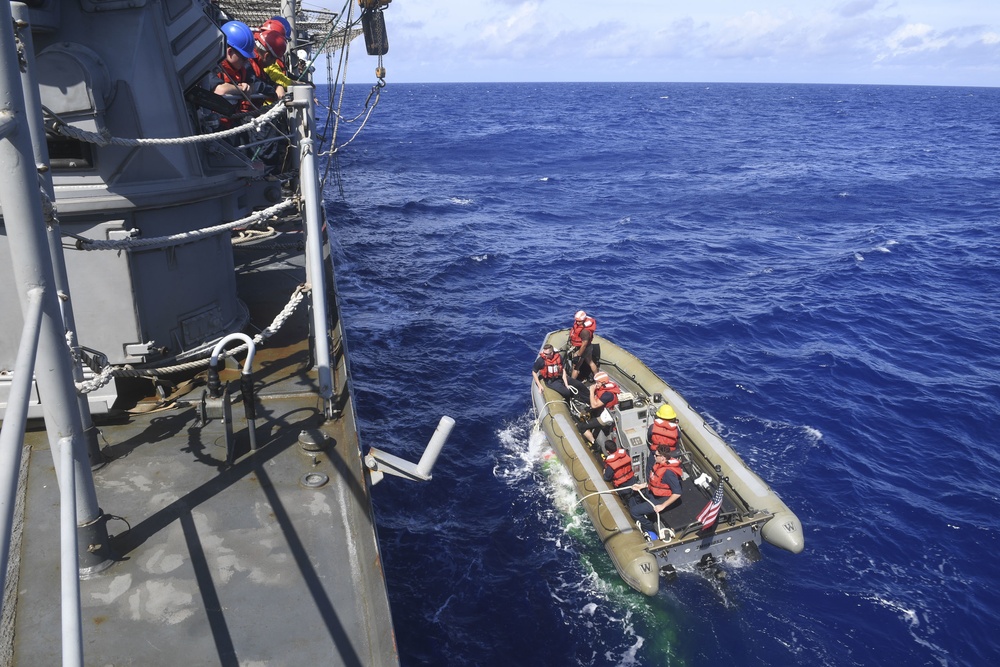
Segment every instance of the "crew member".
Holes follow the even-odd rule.
[[[647,442],[651,452],[655,452],[658,446],[667,446],[669,456],[674,456],[678,454],[678,448],[680,440],[680,431],[675,410],[668,404],[664,403],[657,411],[654,419],[647,431]]]
[[[595,433],[599,428],[606,436],[610,431],[614,421],[611,411],[618,403],[618,397],[621,390],[619,385],[611,380],[606,372],[600,371],[594,377],[595,382],[589,390],[590,419],[578,425],[578,429],[592,446],[595,442],[596,437]]]
[[[627,487],[635,478],[631,456],[626,449],[620,448],[616,440],[608,439],[606,447],[608,454],[604,462],[604,470],[603,477],[605,481],[609,482],[617,489],[626,489],[620,494],[626,502],[634,493]]]
[[[578,310],[574,317],[574,322],[569,334],[569,343],[571,350],[571,357],[573,365],[572,378],[577,379],[585,379],[590,376],[597,373],[597,361],[600,359],[595,357],[595,347],[593,343],[593,336],[596,331],[596,320],[588,315],[584,310]]]
[[[287,42],[283,34],[276,30],[262,30],[254,35],[254,57],[249,61],[256,78],[264,84],[259,92],[264,94],[266,102],[271,103],[285,96],[285,86],[273,79],[269,74],[269,68],[273,68],[284,57],[287,46]]]
[[[534,381],[541,392],[547,386],[558,393],[565,399],[569,399],[580,391],[572,389],[560,354],[555,350],[551,344],[545,344],[535,361],[532,370]]]
[[[275,16],[263,23],[260,28],[261,33],[272,31],[284,37],[286,46],[284,53],[285,57],[277,57],[274,62],[263,69],[272,82],[287,89],[296,82],[288,74],[287,58],[288,54],[287,47],[291,45],[290,35],[291,31],[290,25],[287,20],[279,16]]]
[[[222,79],[214,88],[215,94],[235,96],[239,98],[237,108],[242,114],[254,109],[249,97],[254,79],[252,72],[248,66],[249,61],[254,55],[254,39],[250,27],[239,21],[230,21],[220,27],[226,39],[226,55],[219,64],[218,79]]]
[[[681,500],[681,479],[683,474],[680,461],[675,458],[669,458],[667,448],[658,448],[654,455],[654,462],[646,483],[634,483],[631,488],[637,492],[646,488],[646,494],[636,494],[630,508],[630,514],[645,532],[656,531],[656,524],[648,517],[656,515],[658,519],[660,514]]]

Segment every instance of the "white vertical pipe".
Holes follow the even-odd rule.
[[[421,458],[416,467],[416,471],[419,476],[429,478],[434,465],[455,424],[455,420],[445,414],[440,420],[438,425]]]
[[[25,67],[21,74],[22,87],[24,91],[25,115],[28,124],[35,164],[38,166],[41,186],[54,207],[56,200],[49,162],[49,157],[42,117],[42,108],[39,89],[35,82],[34,47],[30,28],[20,31],[24,47]],[[65,330],[74,334],[74,349],[79,350],[79,341],[76,337],[76,327],[66,267],[63,253],[60,227],[53,214],[53,222],[47,225],[48,244],[54,273],[55,287],[66,299],[60,303]],[[88,456],[92,465],[99,463],[102,459],[96,432],[94,428],[87,396],[82,394],[77,397],[84,431],[87,437]],[[27,24],[30,18],[29,8],[24,3],[17,2],[10,4],[14,21]],[[74,380],[81,383],[84,379],[83,363],[81,359],[72,364]]]
[[[76,503],[74,441],[69,437],[60,439],[60,465],[61,473],[59,481],[60,511],[60,553],[62,620],[62,667],[83,667],[83,645],[79,575],[78,542],[76,519]]]
[[[42,309],[35,374],[49,441],[55,464],[62,438],[71,437],[83,443],[85,438],[79,402],[74,382],[72,357],[66,343],[65,332],[41,205],[37,172],[26,115],[10,2],[0,2],[0,115],[11,115],[18,121],[16,129],[0,140],[0,193],[15,285],[21,298],[22,311],[26,311],[27,291],[36,287],[43,288]],[[81,491],[78,501],[80,526],[91,523],[101,515],[89,461],[80,460],[75,468],[75,486]]]
[[[312,289],[313,332],[320,394],[329,405],[333,395],[327,302],[323,256],[322,211],[315,157],[313,91],[310,86],[292,86],[292,92],[299,117],[299,131],[300,181],[305,214],[307,277]]]
[[[24,315],[24,324],[14,367],[14,375],[0,434],[0,592],[4,589],[8,567],[19,476],[20,472],[24,435],[31,389],[42,309],[41,289],[32,289],[27,294],[28,307]],[[2,611],[2,596],[0,596],[0,611]]]

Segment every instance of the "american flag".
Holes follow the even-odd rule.
[[[723,500],[723,483],[721,479],[712,498],[695,519],[702,524],[701,530],[705,530],[715,523],[721,508]]]

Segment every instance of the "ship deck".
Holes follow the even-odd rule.
[[[250,455],[241,403],[232,405],[238,446],[236,462],[227,465],[225,427],[218,418],[201,425],[196,407],[204,387],[196,386],[184,396],[118,401],[126,411],[96,420],[107,464],[94,473],[99,503],[106,515],[117,562],[102,573],[81,582],[84,653],[87,665],[395,665],[398,661],[365,475],[359,449],[339,321],[333,325],[338,419],[323,421],[306,339],[309,311],[303,303],[281,331],[259,350],[253,368],[258,397],[257,452]],[[58,492],[48,443],[43,430],[29,431],[25,509],[13,645],[14,665],[59,664],[60,660]],[[238,289],[251,314],[251,329],[266,327],[304,277],[300,253],[253,248],[237,253]],[[302,430],[326,443],[319,452],[308,452],[299,444]],[[330,479],[314,489],[303,482],[315,472]]]

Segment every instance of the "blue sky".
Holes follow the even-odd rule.
[[[390,50],[384,60],[388,82],[615,81],[778,82],[1000,86],[1000,0],[706,0],[683,2],[676,0],[630,0],[626,2],[587,0],[394,0],[385,11]],[[352,49],[351,81],[371,81],[376,59],[366,56],[360,37]],[[316,3],[340,10],[342,3]]]

